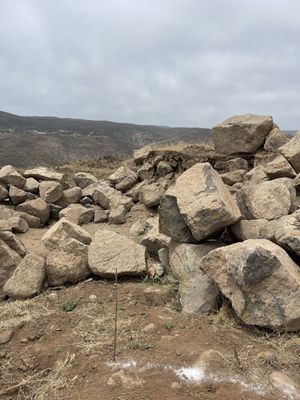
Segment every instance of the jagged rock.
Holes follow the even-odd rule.
[[[39,293],[42,289],[45,278],[45,262],[43,258],[36,255],[31,254],[27,254],[20,263],[15,270],[13,274],[6,282],[3,288],[3,292],[9,297],[15,299],[25,299],[30,298],[34,296]]]
[[[64,243],[67,243],[71,239],[75,239],[84,244],[89,245],[92,239],[89,233],[82,228],[64,218],[62,218],[48,230],[42,238],[42,242],[47,249],[52,250],[59,247]]]
[[[157,166],[157,169],[156,169],[158,176],[165,176],[173,172],[173,168],[168,162],[164,161],[160,161]]]
[[[146,185],[141,188],[139,198],[140,202],[144,204],[147,207],[151,208],[157,206],[160,202],[165,192],[164,188],[157,183],[154,183],[150,185]]]
[[[275,127],[275,128],[271,130],[271,131],[267,137],[264,144],[264,150],[271,152],[277,153],[278,149],[283,145],[287,143],[290,139],[287,134],[279,130],[279,128]]]
[[[270,179],[273,179],[285,177],[290,178],[295,178],[296,174],[294,170],[286,159],[281,155],[279,155],[272,161],[264,166],[264,170],[267,175]]]
[[[114,208],[112,208],[109,214],[109,223],[112,224],[122,224],[126,222],[126,219],[127,211],[124,205],[119,205],[118,207]]]
[[[24,233],[28,231],[29,227],[27,223],[24,219],[19,216],[14,216],[16,217],[12,217],[7,220],[6,221],[10,228],[9,230],[10,230],[14,233]],[[0,229],[1,231],[1,226]]]
[[[135,172],[129,168],[122,166],[116,171],[111,175],[109,176],[108,180],[114,185],[116,189],[120,191],[124,191],[131,188],[137,181],[138,180],[138,176],[136,172]]]
[[[198,163],[182,174],[177,180],[175,186],[168,189],[159,207],[160,227],[161,232],[170,236],[179,241],[190,242],[200,241],[217,233],[221,230],[237,221],[240,217],[240,212],[236,203],[225,186],[217,172],[213,169],[209,163]]]
[[[1,264],[0,273],[0,288],[2,288],[7,280],[11,277],[15,269],[22,259],[22,257],[5,243],[4,241],[0,239],[0,266]],[[0,230],[0,234],[2,233]]]
[[[169,257],[170,271],[174,278],[180,280],[184,279],[192,274],[197,272],[201,266],[201,259],[207,254],[211,251],[215,249],[224,245],[219,242],[206,242],[199,244],[180,243],[172,240],[169,246]]]
[[[212,138],[216,151],[223,154],[253,153],[263,146],[266,138],[273,128],[273,120],[271,116],[262,116],[250,114],[239,116],[234,116],[215,126],[212,131]]]
[[[159,249],[157,253],[158,253],[159,260],[160,262],[163,266],[165,270],[169,272],[170,270],[169,253],[169,249],[167,248],[162,248],[160,249]]]
[[[242,169],[238,170],[237,170],[225,173],[220,175],[224,183],[231,186],[235,184],[236,183],[242,182],[245,174],[246,174],[247,171]]]
[[[74,175],[74,180],[77,186],[79,186],[82,190],[93,183],[98,183],[98,179],[93,175],[87,172],[78,172],[78,173]]]
[[[144,163],[141,167],[137,172],[138,176],[142,181],[145,180],[150,180],[152,177],[153,179],[154,172],[154,168],[152,164],[148,163]]]
[[[234,158],[226,161],[218,161],[214,164],[214,168],[219,171],[222,171],[222,173],[232,172],[236,170],[249,170],[248,161],[242,158]]]
[[[93,273],[102,277],[113,277],[117,269],[118,275],[136,275],[140,276],[146,274],[146,264],[145,257],[146,251],[144,247],[125,237],[111,231],[105,230],[98,230],[89,248],[88,257],[89,266]]]
[[[171,238],[164,234],[160,233],[159,228],[159,223],[157,215],[156,217],[151,217],[147,219],[145,227],[146,232],[142,238],[141,243],[142,245],[146,247],[147,251],[151,254],[155,254],[156,255],[158,254],[158,250],[162,248],[168,247],[171,240]]]
[[[189,314],[195,314],[208,315],[212,312],[217,310],[218,306],[219,295],[219,291],[215,282],[206,275],[200,270],[193,273],[186,277],[180,282],[179,286],[180,300],[182,307],[182,311]]]
[[[108,220],[109,212],[110,214],[109,210],[95,209],[94,218],[94,223],[100,223],[107,222]]]
[[[24,212],[31,215],[39,218],[42,225],[44,225],[48,220],[50,216],[50,210],[49,206],[43,199],[39,198],[34,200],[30,200],[18,205],[16,209],[17,211]]]
[[[63,173],[56,172],[45,167],[39,167],[37,168],[29,169],[25,171],[23,175],[24,175],[25,178],[33,178],[38,179],[44,181],[55,181],[63,185],[64,185],[65,181],[65,177]]]
[[[26,201],[27,199],[27,193],[23,190],[18,188],[18,187],[11,185],[10,184],[9,191],[9,197],[12,203],[12,204],[17,205],[22,203]]]
[[[88,265],[88,246],[77,240],[73,239],[69,239],[63,246],[56,248],[49,253],[46,260],[46,265],[47,281],[50,286],[59,286],[68,283],[74,284],[85,279],[89,276],[90,272]]]
[[[8,199],[8,191],[6,187],[4,186],[5,185],[0,183],[0,201],[2,201]]]
[[[68,207],[69,205],[74,204],[79,202],[82,196],[82,189],[78,187],[73,187],[68,189],[67,189],[62,192],[62,196],[57,202],[58,205],[64,208],[64,207]]]
[[[14,251],[19,255],[22,257],[23,257],[28,253],[27,250],[22,242],[12,233],[11,232],[3,231],[4,232],[0,232],[0,240],[2,240],[8,247]]]
[[[26,181],[24,177],[12,166],[10,165],[6,165],[0,169],[0,182],[7,184],[13,185],[17,187],[22,189],[24,186]]]
[[[79,225],[86,224],[93,221],[94,217],[94,209],[92,208],[87,208],[83,206],[80,204],[72,204],[67,207],[63,209],[59,212],[59,218],[65,218],[70,221],[74,223]]]
[[[137,221],[131,226],[130,231],[130,235],[133,236],[138,236],[142,235],[145,231],[145,226],[139,221]]]
[[[289,251],[300,257],[300,210],[298,210],[290,215],[282,217],[275,221],[270,221],[269,226],[269,230],[273,232],[273,236],[272,239],[279,245]]]
[[[12,231],[11,225],[9,221],[9,220],[0,219],[0,231]]]
[[[28,192],[35,194],[38,194],[39,192],[39,186],[40,184],[36,179],[32,178],[27,178],[23,189]]]
[[[150,152],[153,150],[153,147],[149,145],[134,151],[134,161],[136,165],[142,164],[148,157]]]
[[[93,199],[92,201],[91,197],[85,196],[86,197],[82,197],[81,201],[80,199],[80,204],[84,205],[82,206],[92,205],[93,203]]]
[[[140,193],[143,186],[148,185],[148,183],[145,179],[144,181],[137,183],[136,185],[126,192],[126,195],[130,197],[131,197],[134,202],[138,202],[139,200]]]
[[[109,209],[116,208],[121,205],[124,205],[127,211],[130,209],[133,204],[132,199],[124,195],[117,190],[111,187],[105,182],[98,182],[100,183],[90,185],[83,190],[83,196],[91,196],[95,203],[99,205],[105,209]]]
[[[29,228],[38,228],[41,226],[41,222],[40,218],[29,214],[25,212],[16,212],[16,216],[18,216],[22,219],[25,220],[28,225]]]
[[[297,134],[285,144],[278,149],[279,153],[281,153],[287,160],[291,165],[297,174],[300,172],[300,132],[297,132]]]
[[[271,241],[264,240],[247,240],[243,242],[216,249],[206,255],[201,262],[201,269],[212,279],[216,282],[224,296],[229,298],[235,311],[244,323],[281,330],[300,330],[300,274],[299,267],[293,262],[285,251]]]
[[[265,182],[252,186],[244,186],[236,195],[236,199],[244,219],[266,219],[270,220],[277,219],[285,215],[292,213],[296,208],[295,206],[296,192],[291,179],[285,178],[281,178]]]
[[[251,170],[252,171],[247,172],[244,177],[245,179],[245,184],[250,185],[255,185],[259,184],[263,182],[269,181],[269,178],[266,173],[263,166],[259,165]]]
[[[54,203],[60,199],[62,197],[63,193],[63,187],[60,183],[53,181],[43,181],[40,183],[39,190],[40,198],[48,203]]]

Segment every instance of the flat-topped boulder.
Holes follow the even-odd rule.
[[[16,209],[17,211],[24,212],[31,215],[35,217],[38,217],[42,225],[43,225],[49,220],[50,214],[50,210],[49,206],[43,199],[39,198],[34,200],[30,200],[18,205]]]
[[[24,186],[26,182],[26,180],[14,167],[10,165],[6,165],[0,169],[0,182],[7,184],[13,185],[17,187],[22,189]]]
[[[102,277],[114,277],[117,269],[118,275],[139,276],[145,275],[147,270],[146,263],[146,249],[141,245],[128,238],[111,231],[99,229],[96,233],[94,238],[89,248],[88,257],[89,267],[93,273]]]
[[[29,169],[25,171],[23,175],[26,179],[31,177],[39,180],[54,181],[55,181],[59,183],[64,184],[65,178],[64,174],[57,172],[45,167],[39,167],[37,168]]]
[[[234,116],[213,127],[212,134],[212,138],[216,151],[222,154],[226,154],[253,153],[263,146],[266,138],[273,128],[273,120],[271,116],[264,116],[249,114]]]
[[[183,173],[177,180],[174,186],[168,189],[163,197],[159,207],[159,217],[160,231],[178,241],[185,242],[198,242],[216,234],[224,228],[236,222],[241,216],[239,208],[218,174],[209,163],[198,163]]]
[[[42,242],[47,249],[52,250],[62,246],[66,243],[71,239],[75,239],[80,242],[84,244],[89,245],[92,239],[90,235],[87,231],[75,224],[69,221],[65,218],[62,218],[56,223],[46,232],[42,238]]]
[[[299,268],[282,248],[267,240],[250,240],[216,249],[206,255],[201,262],[201,268],[209,277],[215,281],[224,296],[230,299],[234,310],[242,321],[248,325],[266,327],[277,330],[300,330],[300,272]]]

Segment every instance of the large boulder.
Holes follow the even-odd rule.
[[[274,236],[274,232],[269,220],[263,219],[257,219],[255,220],[242,220],[238,221],[230,227],[231,230],[238,239],[242,241],[250,239],[265,239],[272,240]]]
[[[114,185],[117,190],[124,191],[131,188],[137,181],[138,180],[138,176],[136,172],[127,167],[122,166],[118,169],[111,175],[109,176],[108,180]]]
[[[0,182],[7,184],[13,185],[17,187],[22,189],[24,186],[26,182],[26,180],[14,167],[10,165],[6,165],[0,169]]]
[[[23,189],[28,192],[35,194],[38,194],[39,192],[39,186],[40,184],[36,179],[32,178],[27,178]]]
[[[295,178],[296,174],[294,170],[287,160],[281,155],[278,155],[275,159],[268,163],[264,166],[264,170],[267,175],[270,179],[282,178],[283,177],[291,178]]]
[[[235,311],[244,323],[279,330],[300,330],[300,272],[299,268],[282,248],[267,240],[250,240],[216,249],[206,255],[201,262],[201,269],[212,279],[216,282],[224,296],[229,298]]]
[[[83,172],[79,172],[74,175],[74,180],[76,184],[79,188],[83,189],[88,186],[94,183],[98,183],[98,179],[96,177],[89,173]]]
[[[118,275],[132,275],[141,276],[145,275],[147,270],[145,257],[146,255],[146,248],[129,239],[114,232],[106,230],[98,230],[89,248],[88,257],[89,266],[93,273],[102,277],[113,277],[117,271]]]
[[[118,207],[114,208],[112,208],[109,214],[109,218],[108,216],[109,222],[111,224],[122,224],[126,222],[126,219],[127,211],[124,205],[119,205]]]
[[[54,203],[60,199],[63,195],[63,186],[59,183],[55,181],[43,181],[40,183],[39,190],[40,198],[47,202],[48,203]]]
[[[18,211],[26,213],[35,217],[38,217],[42,225],[44,225],[48,220],[50,216],[50,209],[48,204],[42,199],[39,198],[34,200],[30,200],[18,205],[16,209]]]
[[[285,144],[283,146],[279,147],[278,151],[285,157],[297,173],[299,173],[300,171],[300,132],[297,132],[297,134]]]
[[[289,138],[287,134],[279,130],[280,129],[276,127],[271,130],[271,131],[267,137],[264,144],[264,150],[271,152],[277,153],[278,149],[289,141],[290,138]]]
[[[214,143],[215,149],[217,152],[230,155],[232,154],[245,153],[253,153],[263,146],[266,138],[272,129],[273,127],[273,120],[271,116],[262,116],[250,114],[246,114],[248,115],[234,116],[215,126],[212,131],[212,139]]]
[[[29,227],[27,223],[24,219],[19,216],[15,216],[7,219],[0,219],[0,230],[5,231],[11,231],[14,233],[24,233],[28,231]]]
[[[287,215],[295,211],[296,192],[292,180],[287,178],[280,178],[271,181],[263,182],[257,185],[247,185],[237,192],[236,196],[237,202],[244,219],[266,219],[270,220],[277,219],[285,215]]]
[[[68,283],[74,284],[87,278],[90,273],[88,265],[88,246],[74,239],[70,239],[61,246],[56,248],[49,253],[46,260],[46,265],[47,281],[50,286],[59,286]]]
[[[42,238],[42,242],[47,249],[52,250],[59,247],[64,243],[66,243],[71,239],[75,239],[80,242],[84,244],[89,245],[92,239],[90,235],[87,231],[75,224],[69,221],[65,218],[62,218],[47,231]]]
[[[45,262],[43,258],[36,255],[31,254],[27,254],[20,263],[15,270],[13,274],[6,282],[3,288],[4,293],[11,298],[16,299],[25,299],[30,298],[38,294],[42,290],[45,278]]]
[[[0,183],[0,201],[2,201],[8,199],[8,191],[6,186],[5,185]]]
[[[176,240],[184,242],[195,242],[203,240],[216,234],[224,228],[236,222],[241,216],[239,209],[235,201],[223,183],[221,178],[209,163],[198,163],[183,173],[177,180],[175,186],[168,189],[165,194],[161,202],[159,209],[159,215],[160,231]]]
[[[62,196],[56,203],[60,206],[63,207],[67,207],[72,204],[78,203],[80,200],[82,196],[82,189],[78,187],[73,187],[63,191]]]
[[[79,225],[86,224],[93,221],[94,217],[94,209],[92,208],[87,208],[83,206],[80,204],[72,204],[70,205],[59,212],[59,218],[65,218],[70,221],[74,223]]]
[[[36,167],[38,168],[29,169],[24,172],[24,177],[27,178],[31,178],[31,177],[39,180],[54,181],[64,185],[65,181],[65,177],[64,174],[54,171],[46,167]]]

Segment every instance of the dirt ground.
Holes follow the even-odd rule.
[[[269,384],[269,374],[274,371],[286,372],[296,379],[300,374],[300,338],[295,334],[277,334],[242,326],[234,316],[226,301],[218,314],[207,317],[185,315],[180,312],[176,285],[167,279],[158,284],[148,280],[119,280],[117,288],[118,305],[116,361],[113,360],[116,287],[112,281],[89,279],[77,285],[60,288],[49,288],[35,298],[25,301],[7,301],[0,303],[0,339],[9,336],[0,347],[0,400],[51,400],[55,399],[74,400],[178,400],[195,399],[238,400],[259,399],[276,400],[282,398]],[[20,237],[29,250],[37,254],[46,255],[46,249],[41,245],[42,230],[31,230]],[[109,228],[106,224],[90,224],[84,227],[92,234],[98,229]],[[130,216],[128,223],[121,227],[109,227],[126,235],[132,222]],[[142,212],[138,218],[147,217]]]

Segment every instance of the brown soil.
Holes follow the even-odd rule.
[[[176,286],[167,280],[161,284],[139,280],[120,280],[118,286],[118,325],[116,362],[112,361],[113,353],[115,298],[115,286],[112,281],[90,279],[75,286],[45,290],[42,294],[28,301],[8,301],[0,303],[0,333],[12,329],[13,335],[7,343],[0,345],[0,400],[39,400],[67,399],[84,400],[175,400],[198,399],[204,400],[279,399],[278,393],[272,391],[267,378],[272,371],[285,371],[296,378],[300,370],[300,340],[294,334],[278,335],[244,327],[234,317],[228,306],[224,305],[218,314],[208,317],[185,315],[179,312]],[[47,254],[40,241],[43,234],[42,230],[31,230],[20,237],[29,250],[38,254]],[[127,235],[131,222],[129,217],[128,223],[120,227],[90,224],[84,227],[93,234],[96,229],[106,227]],[[195,373],[195,380],[187,379],[189,373]],[[182,370],[195,366],[194,370]],[[204,353],[211,349],[216,352]],[[138,216],[144,218],[145,212]]]

